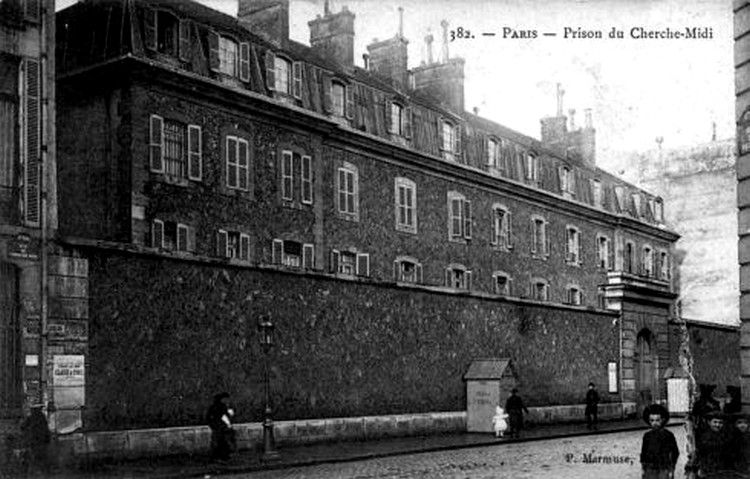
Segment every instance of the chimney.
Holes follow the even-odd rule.
[[[289,37],[289,0],[238,0],[238,20],[242,26],[278,47],[284,46],[287,42]]]
[[[386,79],[390,80],[393,85],[405,90],[407,86],[408,66],[408,56],[407,54],[408,40],[403,37],[403,9],[399,6],[399,23],[398,32],[393,38],[378,42],[376,39],[367,48],[369,55],[369,70]]]
[[[558,83],[556,92],[557,108],[555,117],[548,117],[541,119],[541,139],[542,143],[560,154],[564,154],[567,149],[567,119],[563,114],[563,97],[565,92],[560,83]]]
[[[322,56],[334,60],[344,67],[352,67],[354,63],[354,23],[355,15],[344,5],[339,13],[331,13],[327,0],[324,6],[324,15],[308,22],[310,29],[310,43],[313,49]]]
[[[572,130],[567,132],[567,150],[571,158],[579,161],[585,165],[592,167],[596,165],[595,158],[595,131],[591,117],[591,113],[590,109],[585,109],[585,127]],[[575,111],[571,109],[571,128],[574,128],[573,117]]]
[[[441,63],[432,63],[432,52],[431,48],[432,34],[424,38],[427,44],[429,63],[417,67],[412,70],[415,90],[426,93],[444,102],[446,106],[456,112],[464,113],[464,70],[465,60],[461,58],[448,58],[447,39],[447,21],[442,21],[444,43],[442,49]]]

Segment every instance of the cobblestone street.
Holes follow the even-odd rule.
[[[525,479],[545,478],[568,479],[611,477],[625,479],[641,478],[639,458],[641,440],[644,430],[617,433],[551,440],[545,440],[495,446],[416,454],[350,462],[228,476],[221,477],[264,479],[289,478],[323,479],[338,478],[366,479],[385,478],[454,478],[489,479],[502,478]],[[674,426],[669,429],[675,434],[681,454],[675,477],[682,478],[685,460],[685,434],[682,426]]]

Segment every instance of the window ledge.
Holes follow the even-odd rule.
[[[415,235],[417,234],[417,229],[416,227],[412,227],[401,225],[396,225],[395,228],[396,231]]]
[[[574,261],[566,260],[566,265],[580,268],[582,265],[582,263],[578,261]]]
[[[537,260],[547,261],[549,257],[549,254],[542,254],[532,253],[532,255],[531,255],[533,259],[539,259]]]
[[[243,190],[245,189],[227,187],[222,185],[219,189],[220,193],[226,196],[236,197],[243,198],[248,200],[252,200],[252,193],[251,189]]]
[[[309,209],[312,205],[313,204],[304,204],[298,201],[282,200],[282,207],[290,209],[301,210],[305,210]]]
[[[152,171],[153,178],[157,181],[177,186],[186,187],[190,184],[191,179],[179,177],[163,173],[157,172]],[[198,182],[198,180],[194,180],[194,181]]]
[[[449,240],[449,242],[460,244],[468,244],[469,242],[470,241],[465,238],[458,238],[450,237]]]
[[[351,222],[359,222],[359,214],[357,213],[346,213],[338,211],[337,214],[338,219]]]

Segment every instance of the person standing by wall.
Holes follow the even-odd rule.
[[[588,429],[598,429],[598,404],[600,399],[594,383],[590,382],[588,386],[588,390],[586,394],[585,403],[586,403],[585,414]]]
[[[42,405],[32,405],[30,415],[25,419],[21,425],[21,431],[25,447],[28,448],[29,455],[28,459],[29,473],[34,469],[43,474],[49,473],[49,455],[48,450],[51,439],[51,435],[48,424],[47,419],[42,410]]]
[[[227,461],[234,446],[234,430],[231,423],[232,411],[228,406],[226,401],[229,397],[229,393],[223,392],[214,396],[213,402],[209,408],[207,414],[207,422],[212,432],[211,443],[211,454],[213,459],[220,461]]]
[[[528,415],[528,410],[524,404],[520,396],[517,395],[519,389],[513,388],[511,395],[507,400],[504,408],[509,416],[510,435],[517,438],[520,436],[520,432],[523,428],[523,414],[525,411]]]

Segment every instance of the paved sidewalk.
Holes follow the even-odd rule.
[[[640,420],[630,420],[602,422],[597,431],[590,431],[582,423],[572,424],[532,426],[524,430],[520,439],[496,438],[492,434],[470,433],[415,437],[387,438],[378,440],[342,442],[280,448],[280,457],[277,461],[266,463],[261,462],[259,453],[255,451],[240,451],[226,464],[213,463],[207,456],[193,455],[113,462],[102,462],[83,464],[79,468],[62,471],[44,476],[57,479],[91,479],[103,477],[137,479],[143,478],[162,479],[214,476],[222,474],[305,466],[331,462],[355,461],[365,459],[423,452],[496,445],[503,443],[519,442],[631,430],[645,429],[646,425]],[[680,424],[680,420],[673,419],[670,424]]]

